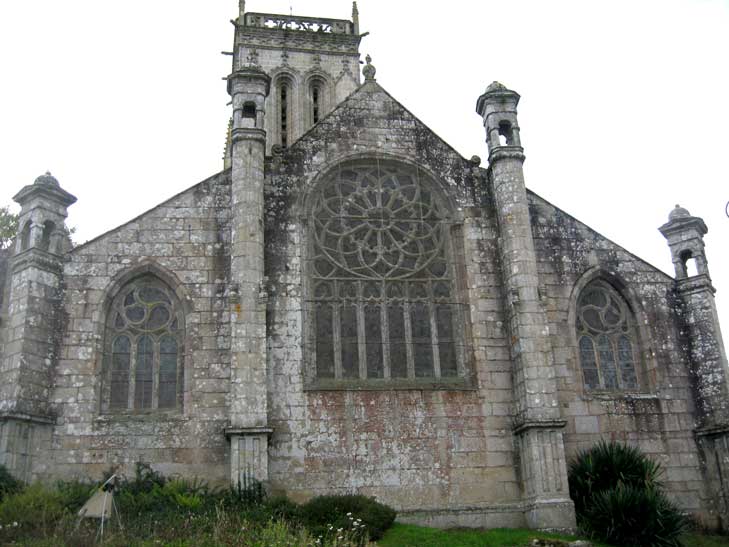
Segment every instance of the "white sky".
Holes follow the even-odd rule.
[[[475,111],[476,98],[495,79],[522,94],[519,113],[527,187],[652,264],[672,274],[668,248],[657,229],[677,202],[708,224],[707,255],[725,332],[729,334],[729,257],[725,253],[729,224],[724,208],[729,198],[729,0],[493,0],[436,2],[380,0],[359,1],[361,31],[370,31],[360,50],[372,55],[379,83],[464,156],[487,156],[482,125]],[[229,110],[223,77],[230,71],[230,58],[218,53],[232,48],[233,28],[229,20],[237,16],[237,1],[131,0],[117,2],[94,0],[7,0],[0,3],[0,205],[9,204],[14,193],[48,169],[80,200],[70,210],[69,225],[77,227],[76,240],[83,242],[130,219],[172,195],[219,171]],[[248,0],[247,11],[320,16],[349,19],[352,5],[348,0]]]

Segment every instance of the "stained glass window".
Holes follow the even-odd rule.
[[[308,304],[312,320],[312,360],[316,379],[352,381],[401,379],[435,381],[463,376],[462,310],[457,296],[449,211],[428,177],[417,169],[391,162],[360,162],[341,167],[320,186],[310,208],[310,279]]]
[[[115,296],[107,319],[106,340],[107,347],[105,365],[104,390],[104,411],[148,411],[156,409],[173,409],[177,407],[182,383],[182,348],[184,317],[176,295],[159,279],[151,275],[145,275],[130,282]]]
[[[636,370],[638,343],[636,324],[632,313],[625,299],[608,283],[599,280],[591,283],[582,291],[578,300],[576,326],[581,367],[585,386],[591,390],[634,390],[639,387]]]

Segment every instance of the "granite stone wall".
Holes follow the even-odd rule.
[[[229,172],[222,172],[181,193],[124,225],[74,249],[68,256],[63,272],[65,289],[62,313],[67,317],[61,352],[55,375],[51,403],[57,416],[52,441],[52,449],[47,453],[49,473],[55,476],[99,476],[111,467],[129,473],[137,461],[147,462],[166,474],[198,475],[212,481],[225,482],[228,474],[226,441],[223,432],[228,416],[230,326],[227,305],[227,292],[230,263],[229,255],[230,187]],[[124,284],[145,273],[158,276],[176,293],[186,311],[182,403],[175,410],[140,413],[101,413],[100,394],[103,380],[104,326],[108,302]]]
[[[702,458],[694,437],[697,422],[688,357],[684,313],[673,279],[531,192],[529,196],[533,235],[538,255],[539,273],[544,295],[543,302],[550,320],[550,332],[559,384],[559,397],[562,415],[567,421],[565,432],[566,452],[571,456],[602,439],[621,441],[634,445],[661,464],[665,471],[663,479],[672,497],[684,510],[704,513],[706,519],[711,519],[711,504],[702,472]],[[612,285],[627,301],[635,315],[638,325],[641,362],[637,364],[640,388],[632,392],[591,392],[584,387],[577,348],[575,309],[578,293],[590,280],[603,279]]]

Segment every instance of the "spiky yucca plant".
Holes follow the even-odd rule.
[[[681,546],[678,536],[686,530],[688,522],[675,505],[670,502],[663,493],[660,478],[662,471],[659,464],[643,455],[637,448],[614,442],[602,441],[591,449],[580,452],[569,464],[569,480],[570,494],[575,504],[578,525],[591,536],[614,544],[665,547]]]

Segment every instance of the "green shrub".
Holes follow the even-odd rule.
[[[275,496],[265,501],[263,505],[265,511],[270,515],[268,519],[275,520],[282,520],[291,523],[296,523],[301,521],[301,507],[297,504],[284,496]]]
[[[4,465],[0,465],[0,502],[7,495],[19,492],[23,488],[24,484],[10,474],[10,473]]]
[[[222,503],[227,507],[247,508],[262,505],[266,498],[266,493],[262,483],[253,477],[244,476],[244,480],[235,486],[231,486],[221,497]]]
[[[594,448],[579,453],[570,463],[568,471],[570,494],[574,502],[578,526],[593,537],[619,545],[664,546],[681,546],[678,536],[687,528],[687,520],[665,496],[659,478],[662,471],[659,464],[649,459],[636,448],[613,442],[600,441]]]
[[[43,536],[49,533],[63,517],[70,514],[63,504],[63,497],[57,489],[48,487],[39,482],[29,486],[22,491],[8,496],[0,503],[0,523],[3,527],[3,537],[8,538],[19,534],[37,536]]]
[[[56,481],[55,487],[59,494],[62,505],[72,513],[76,513],[93,494],[99,485],[89,482],[75,480],[73,481]]]
[[[386,530],[392,526],[396,516],[395,510],[370,498],[359,495],[333,495],[315,497],[301,507],[302,518],[305,525],[314,536],[328,535],[332,530],[336,531],[341,528],[345,531],[352,530],[354,523],[361,521],[355,528],[360,528],[363,524],[364,530],[371,540],[377,540],[381,538]]]

